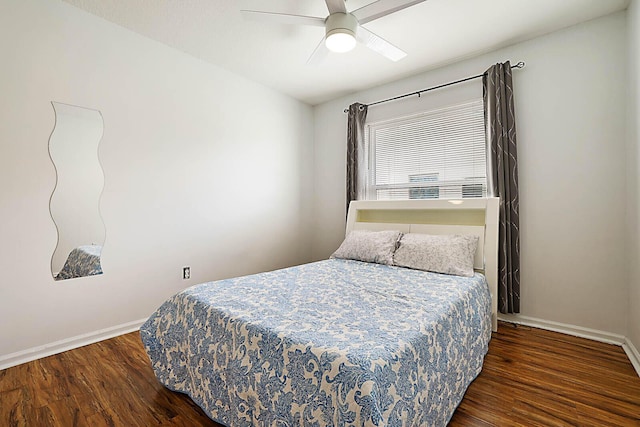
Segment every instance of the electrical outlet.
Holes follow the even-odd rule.
[[[190,279],[190,267],[186,266],[188,267],[183,267],[183,279]]]

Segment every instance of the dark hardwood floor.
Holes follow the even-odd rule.
[[[640,426],[640,379],[620,347],[541,330],[501,323],[498,333],[494,334],[482,373],[471,385],[449,426]],[[185,395],[168,391],[156,381],[137,333],[132,333],[98,343],[0,371],[0,426],[190,426],[217,426]]]
[[[498,334],[494,333],[482,372],[470,386],[449,425],[457,426],[640,426],[640,379],[621,347],[538,329],[501,323]]]

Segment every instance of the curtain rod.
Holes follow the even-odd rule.
[[[469,77],[451,82],[428,88],[410,93],[405,94],[390,98],[374,102],[366,105],[367,107],[392,101],[415,95],[419,97],[422,93],[445,87],[464,82],[482,77],[485,73]],[[521,61],[516,64],[510,67],[520,69],[525,67],[525,61]],[[348,113],[348,108],[344,109],[344,113]]]

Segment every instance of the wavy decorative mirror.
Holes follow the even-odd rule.
[[[57,245],[52,257],[51,266],[52,274],[55,280],[61,280],[102,274],[101,253],[105,238],[105,228],[99,210],[99,203],[104,183],[103,171],[98,157],[98,147],[103,134],[103,119],[100,111],[56,102],[52,102],[55,113],[55,125],[49,141],[49,152],[56,170],[57,180],[50,202],[50,212],[58,232]]]

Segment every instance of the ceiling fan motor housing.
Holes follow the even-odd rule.
[[[352,35],[355,39],[358,25],[357,19],[351,14],[338,12],[330,15],[326,20],[326,35],[327,39],[330,35],[337,33],[346,33]]]

